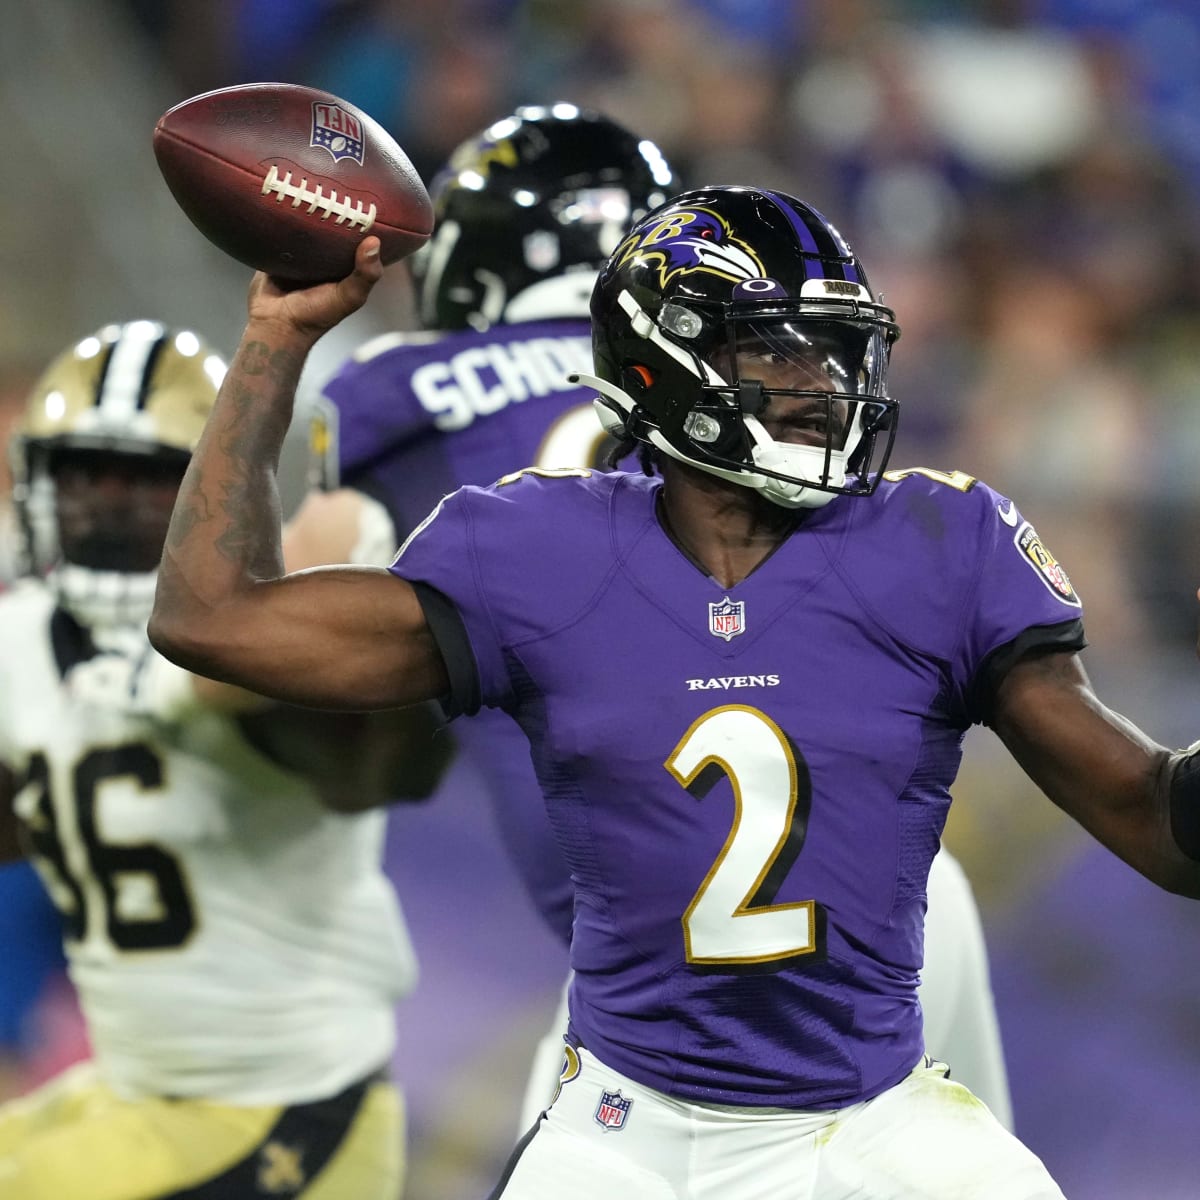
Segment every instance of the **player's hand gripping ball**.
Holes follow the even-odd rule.
[[[311,283],[343,278],[353,270],[356,245],[367,235],[379,236],[384,265],[409,255],[429,239],[433,224],[432,206],[424,185],[406,155],[381,125],[351,104],[323,91],[295,84],[255,83],[208,92],[174,106],[157,121],[152,144],[162,175],[185,214],[210,241],[242,263],[282,280]]]

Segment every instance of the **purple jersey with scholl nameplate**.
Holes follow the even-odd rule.
[[[488,484],[524,466],[577,466],[593,464],[603,434],[592,408],[593,391],[566,382],[570,371],[592,371],[590,327],[586,320],[561,319],[436,334],[389,334],[364,344],[324,388],[339,412],[339,451],[342,482],[372,495],[386,506],[401,538],[421,521],[445,494],[464,484]],[[505,715],[488,711],[459,731],[457,741],[485,784],[507,852],[539,914],[564,942],[570,939],[573,903],[571,881],[551,833],[523,734]]]
[[[1036,646],[1082,646],[1081,606],[1065,573],[1010,502],[961,473],[894,472],[870,498],[839,497],[814,512],[746,579],[727,589],[699,570],[665,534],[655,514],[659,481],[635,474],[573,471],[550,476],[525,471],[486,489],[467,487],[449,497],[409,539],[391,570],[417,583],[452,676],[465,711],[479,702],[508,711],[525,730],[556,834],[576,887],[570,1034],[604,1063],[647,1085],[689,1101],[812,1109],[841,1107],[879,1093],[908,1074],[924,1049],[917,996],[926,878],[938,845],[967,726],[986,715],[996,663]]]

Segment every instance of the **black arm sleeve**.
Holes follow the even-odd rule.
[[[439,704],[447,721],[459,715],[471,716],[478,712],[482,704],[478,669],[463,621],[452,601],[436,588],[421,582],[412,583],[431,631],[444,659],[450,680],[450,694],[440,699]],[[398,510],[391,490],[384,486],[370,470],[360,469],[342,477],[342,484],[353,488],[373,499],[384,507],[392,521],[398,544],[402,543],[416,523]]]
[[[471,716],[478,712],[482,704],[481,689],[477,665],[462,618],[452,601],[436,588],[421,582],[412,582],[413,587],[424,612],[426,620],[445,662],[450,683],[449,695],[440,699],[440,703],[447,720],[460,715]]]
[[[1182,852],[1194,861],[1200,862],[1200,751],[1194,750],[1177,763],[1170,783],[1170,819],[1172,836]]]
[[[1087,646],[1082,621],[1077,618],[1061,623],[1029,627],[1011,641],[996,648],[984,660],[976,673],[968,699],[969,714],[972,720],[990,726],[996,693],[1005,676],[1018,661],[1028,655],[1063,651],[1078,652]]]

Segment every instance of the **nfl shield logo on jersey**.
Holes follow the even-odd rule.
[[[594,1116],[595,1121],[607,1130],[616,1130],[622,1128],[633,1101],[623,1097],[621,1092],[619,1090],[611,1092],[604,1090]]]
[[[745,601],[732,602],[727,595],[721,602],[709,603],[709,630],[715,636],[722,637],[727,642],[745,631]]]

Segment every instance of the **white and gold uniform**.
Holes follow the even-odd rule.
[[[19,780],[15,803],[39,870],[64,916],[68,957],[94,1049],[94,1062],[0,1113],[0,1200],[135,1200],[142,1197],[288,1196],[393,1200],[399,1189],[403,1133],[399,1097],[379,1076],[394,1048],[394,1005],[415,983],[416,964],[393,889],[380,868],[385,813],[337,814],[323,808],[313,787],[254,750],[235,718],[180,703],[178,691],[139,712],[106,707],[88,677],[136,647],[138,670],[170,666],[149,651],[142,622],[127,631],[118,655],[95,654],[103,630],[84,631],[41,581],[25,581],[0,598],[0,756]]]

